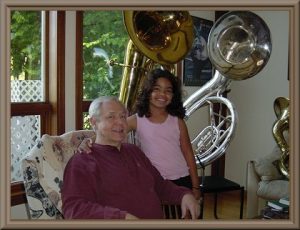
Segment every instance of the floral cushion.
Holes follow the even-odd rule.
[[[61,191],[63,180],[63,171],[68,161],[75,152],[83,139],[89,137],[94,136],[94,132],[89,130],[79,130],[77,131],[72,131],[59,136],[52,136],[45,134],[31,150],[27,156],[23,159],[21,164],[27,200],[30,210],[31,219],[63,219],[62,210]]]

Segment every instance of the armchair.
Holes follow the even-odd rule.
[[[247,163],[247,218],[252,218],[260,214],[260,210],[264,207],[267,200],[279,199],[283,197],[289,197],[289,181],[285,179],[284,175],[281,175],[279,170],[276,166],[276,161],[280,159],[281,152],[277,145],[270,154],[266,155],[252,160]]]
[[[94,132],[89,130],[79,130],[77,131],[72,131],[59,136],[51,136],[47,134],[44,134],[35,146],[30,151],[26,157],[22,159],[21,166],[24,182],[25,190],[29,208],[30,218],[33,219],[62,219],[63,217],[61,209],[62,205],[61,200],[61,191],[64,169],[68,161],[75,152],[83,139],[94,135]]]
[[[29,219],[63,219],[62,210],[61,190],[63,183],[63,173],[66,165],[69,160],[75,153],[83,139],[95,136],[94,131],[88,130],[80,130],[76,131],[72,131],[58,136],[51,136],[47,134],[44,134],[34,147],[30,151],[21,161],[21,173],[22,171],[27,203]],[[164,218],[180,218],[177,213],[170,213],[170,216]],[[161,208],[171,210],[171,205],[163,204]]]

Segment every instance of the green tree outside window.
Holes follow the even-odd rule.
[[[11,18],[11,75],[14,80],[20,80],[21,77],[24,80],[41,80],[41,11],[12,11]]]
[[[118,96],[120,85],[122,78],[122,67],[116,65],[111,67],[106,63],[111,59],[115,59],[119,62],[123,63],[125,51],[129,38],[124,25],[122,11],[84,11],[83,28],[83,61],[84,65],[83,76],[83,100],[91,100],[99,96],[106,95],[111,95]]]

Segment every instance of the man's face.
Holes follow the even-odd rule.
[[[96,143],[107,145],[110,145],[118,147],[120,146],[122,141],[126,138],[128,125],[127,124],[127,112],[122,104],[118,102],[114,101],[107,101],[102,104],[100,119],[95,123],[96,127]]]

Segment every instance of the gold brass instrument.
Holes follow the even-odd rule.
[[[158,65],[174,73],[175,71],[175,64],[185,57],[192,45],[194,39],[193,26],[193,22],[191,17],[187,11],[124,11],[123,13],[125,26],[130,37],[130,40],[127,47],[119,98],[131,112],[135,103],[137,94],[148,72]]]
[[[274,104],[274,111],[276,115],[278,120],[275,122],[272,129],[274,138],[278,146],[282,153],[282,154],[278,163],[278,166],[281,172],[285,177],[289,179],[289,145],[284,135],[284,132],[289,131],[289,99],[284,97],[279,97],[275,99]]]
[[[208,46],[208,54],[209,58],[216,70],[214,76],[207,83],[185,100],[184,105],[187,109],[186,114],[186,119],[189,119],[192,114],[201,107],[209,106],[210,124],[199,133],[196,137],[192,139],[192,144],[196,153],[195,156],[197,165],[203,168],[223,155],[234,135],[237,123],[237,114],[234,105],[226,98],[221,95],[227,90],[231,80],[243,80],[252,77],[262,70],[267,63],[271,53],[271,38],[269,29],[265,22],[257,15],[248,11],[233,11],[225,14],[216,21],[209,34],[207,46]],[[214,111],[214,104],[218,104],[220,107],[219,113]],[[225,116],[221,111],[225,111]]]

